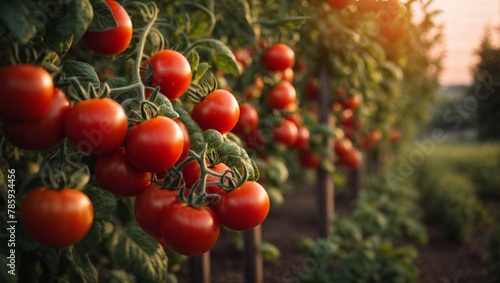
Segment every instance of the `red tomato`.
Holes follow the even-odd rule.
[[[305,149],[309,144],[310,133],[309,129],[305,126],[301,126],[303,125],[297,127],[297,138],[293,146],[294,148],[301,149]]]
[[[267,103],[271,108],[278,109],[285,109],[289,105],[296,101],[296,90],[290,82],[286,81],[281,81],[278,85],[269,90],[267,96]]]
[[[190,256],[200,255],[210,250],[215,244],[219,235],[219,222],[213,211],[209,207],[203,206],[198,208],[190,206],[184,203],[176,203],[166,208],[161,216],[160,227],[162,237],[167,245],[175,251],[183,255]]]
[[[253,131],[257,128],[259,120],[259,116],[257,111],[250,103],[244,103],[239,105],[240,111],[239,118],[235,126],[232,131],[239,134],[245,134],[249,133]]]
[[[278,79],[287,81],[291,83],[294,79],[294,74],[293,67],[292,69],[291,67],[284,70],[280,70],[275,72],[275,74],[278,78]]]
[[[239,231],[250,229],[259,225],[264,221],[268,214],[270,207],[270,202],[269,197],[266,191],[259,183],[251,181],[247,181],[237,188],[225,194],[214,206],[214,211],[221,224],[222,224],[231,229]]]
[[[364,12],[367,12],[376,11],[382,8],[382,6],[384,1],[374,0],[357,0],[356,3],[358,7],[358,9]]]
[[[174,119],[174,122],[176,122],[180,128],[182,132],[183,136],[184,144],[182,153],[180,158],[178,159],[181,160],[185,159],[188,155],[191,143],[190,141],[190,137],[189,132],[185,125],[179,120],[178,119]]]
[[[252,58],[250,52],[247,48],[239,48],[234,51],[234,55],[237,61],[238,62],[242,64],[244,66],[248,66],[252,64]]]
[[[164,189],[159,187],[155,184],[152,183],[141,193],[136,197],[134,208],[134,212],[136,220],[140,227],[145,231],[156,238],[163,240],[161,236],[160,225],[161,216],[166,208],[176,203],[179,203],[178,194],[179,190]]]
[[[362,102],[362,96],[359,94],[355,94],[347,98],[346,98],[338,100],[338,101],[345,109],[349,109],[354,110],[359,107],[359,106]]]
[[[324,0],[333,8],[339,10],[345,9],[349,4],[350,2],[350,0]],[[376,0],[372,0],[374,1]]]
[[[363,160],[363,156],[361,151],[354,147],[343,157],[341,159],[339,155],[339,163],[351,169],[355,169],[360,167],[362,164]]]
[[[299,161],[302,166],[306,168],[310,168],[312,169],[317,168],[320,166],[321,162],[321,158],[316,155],[313,151],[312,149],[305,149],[299,153]]]
[[[71,108],[70,102],[64,93],[59,88],[54,88],[54,96],[48,113],[42,119],[26,122],[14,123],[4,122],[3,127],[3,132],[7,140],[17,147],[28,150],[40,151],[50,149],[62,141],[65,137],[65,120]]]
[[[96,98],[79,102],[75,104],[66,117],[65,126],[66,135],[69,141],[80,151],[86,153],[98,154],[112,151],[121,145],[127,133],[128,121],[125,111],[121,105],[115,101],[109,98],[102,99]]]
[[[297,139],[298,134],[298,130],[296,125],[292,122],[288,120],[285,119],[277,126],[272,129],[272,132],[275,140],[289,147],[293,146]]]
[[[393,131],[391,133],[391,141],[395,144],[399,144],[401,141],[401,133],[399,129],[393,129]]]
[[[309,99],[315,101],[317,101],[319,97],[319,93],[320,81],[319,79],[313,77],[309,77],[306,81],[306,94]]]
[[[54,94],[54,87],[51,75],[47,71],[40,67],[32,65],[22,64],[0,67],[0,84],[2,87],[2,91],[0,91],[0,119],[11,122],[22,122],[31,121],[43,118],[48,112],[51,106]]]
[[[278,43],[270,47],[265,50],[262,56],[262,63],[265,68],[271,71],[282,71],[293,66],[295,62],[295,55],[293,50],[287,45],[282,43]]]
[[[214,129],[218,131],[222,134],[224,134],[232,130],[238,121],[240,113],[240,109],[237,101],[231,93],[225,90],[219,89],[212,92],[194,106],[191,115],[194,121],[198,123],[203,130]]]
[[[186,165],[182,170],[184,182],[186,187],[185,196],[187,196],[190,190],[193,186],[201,177],[201,172],[199,163],[195,159]],[[208,184],[209,183],[221,182],[220,178],[213,175],[208,175],[206,179],[206,185],[205,189],[206,193],[210,194],[214,194],[223,195],[226,191],[217,186],[218,185]],[[211,171],[221,175],[230,169],[225,163],[220,163],[209,167]],[[208,199],[206,200],[210,201],[213,199]],[[231,175],[227,175],[230,177]]]
[[[92,224],[94,216],[94,209],[91,201],[83,192],[70,188],[65,188],[61,190],[54,190],[43,187],[39,187],[27,193],[21,202],[20,209],[21,222],[28,235],[34,240],[44,245],[53,246],[68,246],[76,243],[83,239],[88,232]]]
[[[283,109],[285,111],[284,116],[284,118],[290,121],[291,121],[297,126],[301,125],[302,121],[302,117],[300,113],[298,111],[298,107],[297,103],[292,103]]]
[[[151,173],[138,170],[130,164],[127,158],[124,147],[120,147],[111,152],[99,155],[96,161],[94,173],[97,184],[102,188],[107,190],[116,195],[126,197],[135,196],[143,192],[150,183],[151,177]]]
[[[366,136],[365,136],[362,142],[363,147],[366,148],[370,148],[375,144],[381,141],[382,139],[382,132],[379,130],[377,129],[372,131]]]
[[[341,117],[341,124],[343,127],[352,128],[357,128],[358,124],[359,124],[357,120],[355,119],[353,111],[350,109],[346,109],[342,112]]]
[[[175,121],[167,117],[159,116],[145,121],[132,127],[126,138],[125,146],[127,158],[133,166],[140,170],[150,172],[158,172],[166,170],[178,161],[184,149],[184,137],[181,129]]]
[[[88,31],[84,36],[84,41],[89,48],[95,52],[104,55],[114,55],[119,54],[126,50],[130,43],[132,38],[133,28],[131,19],[124,7],[114,0],[106,0],[106,2],[110,7],[113,15],[118,25],[116,28],[104,31]]]
[[[334,147],[335,153],[340,157],[338,158],[343,158],[348,154],[349,154],[352,149],[353,146],[351,140],[347,138],[344,138],[340,139],[336,139],[335,142]]]
[[[165,95],[168,99],[173,100],[182,96],[188,89],[191,83],[192,77],[191,67],[187,59],[179,52],[172,50],[162,50],[152,56],[150,60],[150,64],[152,69],[152,76],[151,83],[153,87],[160,86],[160,92]]]

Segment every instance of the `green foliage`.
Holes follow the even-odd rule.
[[[470,146],[447,144],[437,148],[433,155],[429,156],[421,166],[417,167],[415,178],[416,186],[421,190],[421,203],[429,219],[437,223],[445,235],[453,239],[465,241],[469,238],[477,223],[488,219],[487,211],[479,199],[478,195],[494,196],[498,191],[498,174],[493,172],[498,172],[498,146],[490,146],[470,145]]]
[[[500,47],[493,45],[490,32],[487,31],[477,51],[479,57],[479,61],[476,65],[473,70],[474,81],[469,91],[469,105],[465,110],[470,112],[473,111],[477,113],[477,128],[480,140],[496,140],[500,139],[500,113],[498,110],[500,106],[500,72],[497,64],[500,59]]]
[[[384,240],[376,235],[365,237],[361,236],[362,232],[355,222],[349,219],[339,219],[334,222],[335,227],[334,232],[330,238],[326,240],[318,240],[315,244],[309,251],[311,257],[310,261],[314,263],[314,268],[300,275],[300,282],[312,282],[316,283],[327,282],[365,283],[372,282],[396,283],[397,282],[411,282],[415,281],[419,273],[418,269],[412,262],[417,256],[417,251],[411,246],[394,247],[390,240]]]

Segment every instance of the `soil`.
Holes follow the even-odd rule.
[[[284,205],[271,213],[262,225],[262,239],[275,245],[280,249],[281,255],[277,261],[264,263],[264,283],[280,283],[295,282],[294,278],[304,270],[308,269],[308,256],[296,250],[296,241],[305,236],[314,238],[319,233],[317,223],[316,196],[313,190],[305,189],[286,196]],[[415,245],[419,252],[419,256],[415,263],[419,268],[421,273],[417,283],[496,283],[485,274],[488,267],[483,258],[486,252],[485,235],[475,235],[468,245],[449,241],[441,235],[437,229],[431,225],[428,228],[429,242],[426,246]],[[227,232],[222,234],[218,242],[211,252],[211,283],[244,283],[244,259],[242,254],[232,245],[234,236]],[[352,207],[351,202],[342,196],[337,196],[335,204],[335,212],[341,216],[348,215]],[[189,282],[187,274],[189,271],[186,263],[178,274],[179,283],[185,283]]]

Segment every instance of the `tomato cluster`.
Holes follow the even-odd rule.
[[[181,254],[189,256],[200,255],[210,250],[217,241],[221,224],[233,230],[241,231],[253,228],[262,223],[268,214],[270,207],[269,197],[261,185],[252,181],[246,181],[240,186],[230,191],[226,191],[217,186],[217,178],[212,175],[208,175],[206,193],[213,196],[208,198],[210,204],[197,207],[180,201],[180,194],[187,191],[162,188],[155,184],[151,184],[144,192],[138,195],[135,201],[135,216],[138,223],[143,229],[157,239],[163,246],[168,247]],[[189,190],[196,190],[195,186],[199,181],[200,172],[196,162],[191,165],[183,170],[184,185],[189,184],[191,185],[185,187]],[[222,170],[230,170],[222,163],[213,166],[213,170],[217,175]],[[193,184],[189,183],[196,180]]]

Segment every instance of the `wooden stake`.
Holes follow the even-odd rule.
[[[320,167],[317,171],[317,194],[319,213],[319,236],[325,238],[329,236],[331,231],[331,222],[334,211],[334,186],[330,172]],[[328,125],[329,127],[333,127],[333,125],[330,113],[330,97],[332,94],[329,85],[328,65],[324,60],[320,60],[320,75],[321,85],[319,91],[319,110],[321,123]],[[333,142],[331,138],[330,138],[325,141],[324,148],[332,148]]]
[[[261,233],[261,227],[260,225],[250,230],[244,231],[244,240],[245,246],[244,250],[245,270],[245,283],[263,283],[263,264],[261,250],[261,244],[262,240]]]
[[[189,258],[189,283],[210,283],[210,252],[207,252],[199,256]]]

